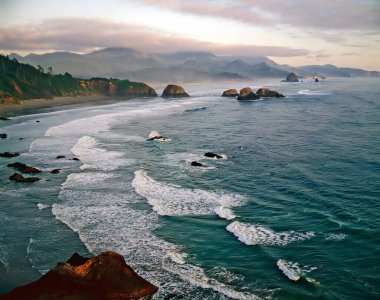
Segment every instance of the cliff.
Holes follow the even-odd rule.
[[[126,80],[100,78],[84,79],[75,78],[68,73],[55,75],[50,67],[46,74],[41,67],[37,69],[27,64],[20,63],[15,59],[10,59],[6,56],[0,55],[0,103],[18,103],[23,100],[42,98],[49,99],[62,96],[82,96],[86,95],[99,94],[107,96],[131,98],[138,97],[155,97],[157,94],[154,89],[143,83],[133,82]]]

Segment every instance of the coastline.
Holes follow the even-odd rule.
[[[13,116],[35,112],[35,110],[60,108],[66,106],[73,106],[93,104],[109,104],[117,102],[125,98],[119,98],[96,94],[94,95],[85,96],[67,97],[56,97],[52,99],[37,99],[23,100],[18,104],[0,104],[0,115],[4,117],[9,116]]]

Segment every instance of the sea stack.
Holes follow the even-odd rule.
[[[269,88],[261,88],[256,91],[257,96],[264,97],[276,98],[285,97],[283,94],[281,94],[274,90],[270,90]]]
[[[285,80],[285,82],[299,82],[299,80],[295,73],[291,73],[289,74],[288,74]]]
[[[76,253],[65,263],[60,263],[53,269],[44,275],[38,280],[29,284],[17,288],[4,295],[0,296],[0,300],[23,299],[81,299],[92,299],[96,300],[105,299],[116,299],[120,300],[129,299],[137,299],[153,295],[157,292],[158,288],[143,278],[136,274],[132,268],[125,263],[123,256],[117,253],[109,251],[89,259],[83,257]]]
[[[162,94],[162,97],[165,98],[175,98],[190,97],[190,95],[186,93],[183,87],[176,85],[174,85],[170,84],[172,85],[167,85]]]
[[[237,96],[237,100],[255,100],[260,98],[260,96],[256,95],[250,87],[246,87],[242,89],[241,89],[238,98]]]
[[[237,97],[239,94],[236,89],[229,89],[225,91],[224,91],[222,95],[222,97]]]

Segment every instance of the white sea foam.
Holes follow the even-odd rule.
[[[223,293],[237,299],[255,299],[254,296],[238,292],[218,281],[207,276],[202,268],[193,266],[187,263],[187,255],[181,251],[180,247],[162,240],[153,234],[154,229],[158,227],[158,215],[154,212],[143,208],[146,202],[135,194],[132,187],[127,183],[121,184],[112,173],[83,172],[69,175],[61,190],[59,197],[60,201],[52,205],[52,211],[56,218],[69,226],[73,231],[77,232],[80,238],[91,252],[96,254],[106,250],[112,250],[121,253],[129,264],[142,276],[158,286],[159,290],[156,295],[157,299],[163,299],[171,293],[183,294],[192,299],[203,299],[205,294],[203,287],[213,289],[221,294],[207,294],[209,299],[220,299]],[[170,259],[170,267],[165,263]]]
[[[346,234],[340,234],[328,233],[330,234],[325,234],[325,240],[340,241],[344,240],[347,236]]]
[[[39,210],[42,210],[50,207],[50,205],[42,204],[43,203],[38,203],[37,206]]]
[[[148,202],[158,214],[163,215],[175,216],[186,215],[211,215],[215,213],[214,209],[221,205],[229,207],[234,207],[243,205],[246,203],[246,199],[242,195],[220,192],[214,192],[198,189],[191,189],[183,188],[179,186],[171,184],[159,182],[148,176],[144,170],[135,171],[135,177],[133,180],[132,185],[135,189],[136,192],[148,200]]]
[[[282,271],[283,274],[293,281],[297,281],[302,278],[301,277],[305,278],[308,282],[318,284],[320,284],[312,278],[305,276],[309,273],[317,269],[316,267],[306,266],[302,266],[298,263],[297,262],[287,261],[282,259],[278,259],[277,264],[278,268]]]
[[[276,232],[269,228],[264,226],[251,224],[241,223],[243,222],[234,221],[233,223],[229,224],[226,228],[229,232],[233,233],[239,240],[245,244],[250,245],[282,246],[295,242],[309,239],[315,236],[315,232],[304,232],[306,233],[292,231]]]
[[[153,138],[161,135],[156,131],[151,131],[149,135],[149,138]]]
[[[81,170],[88,169],[98,169],[102,170],[107,171],[115,170],[121,166],[130,165],[136,162],[132,159],[128,159],[123,157],[123,153],[119,152],[106,150],[100,147],[99,143],[94,137],[84,136],[78,140],[76,144],[72,147],[71,151],[85,164],[81,166]]]
[[[189,282],[194,285],[207,289],[211,289],[230,298],[234,299],[255,300],[260,299],[259,297],[253,294],[248,293],[240,291],[237,291],[228,285],[220,282],[215,279],[208,277],[203,269],[197,266],[189,264],[181,260],[179,264],[177,261],[177,258],[180,254],[173,255],[173,253],[168,253],[163,259],[163,267],[170,272],[178,275],[184,280]]]
[[[236,218],[236,216],[230,208],[223,206],[219,206],[214,209],[215,212],[218,216],[227,220],[231,220],[235,218]]]
[[[315,96],[322,95],[329,95],[329,93],[322,91],[315,91],[314,89],[314,91],[306,89],[302,90],[301,90],[297,92],[298,94],[305,95],[317,95]]]

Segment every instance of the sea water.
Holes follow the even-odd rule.
[[[43,109],[0,123],[0,131],[10,137],[0,141],[0,151],[19,151],[21,155],[15,158],[0,158],[0,293],[37,279],[60,261],[66,261],[75,251],[87,257],[109,250],[118,251],[138,273],[160,288],[154,299],[373,299],[380,297],[380,203],[380,79],[329,79],[318,82],[282,83],[274,81],[193,85],[183,86],[193,97],[182,99],[136,99],[98,106],[72,106],[48,111]],[[284,94],[285,98],[244,101],[220,97],[224,89],[248,86],[255,88],[265,85]],[[15,171],[5,165],[18,160],[41,169],[41,181],[33,184],[12,183],[7,178]],[[152,130],[170,138],[168,142],[146,141]],[[223,159],[213,159],[203,156],[208,150],[222,155]],[[202,162],[206,167],[190,166],[192,161]],[[62,173],[54,175],[48,172],[59,167]]]

